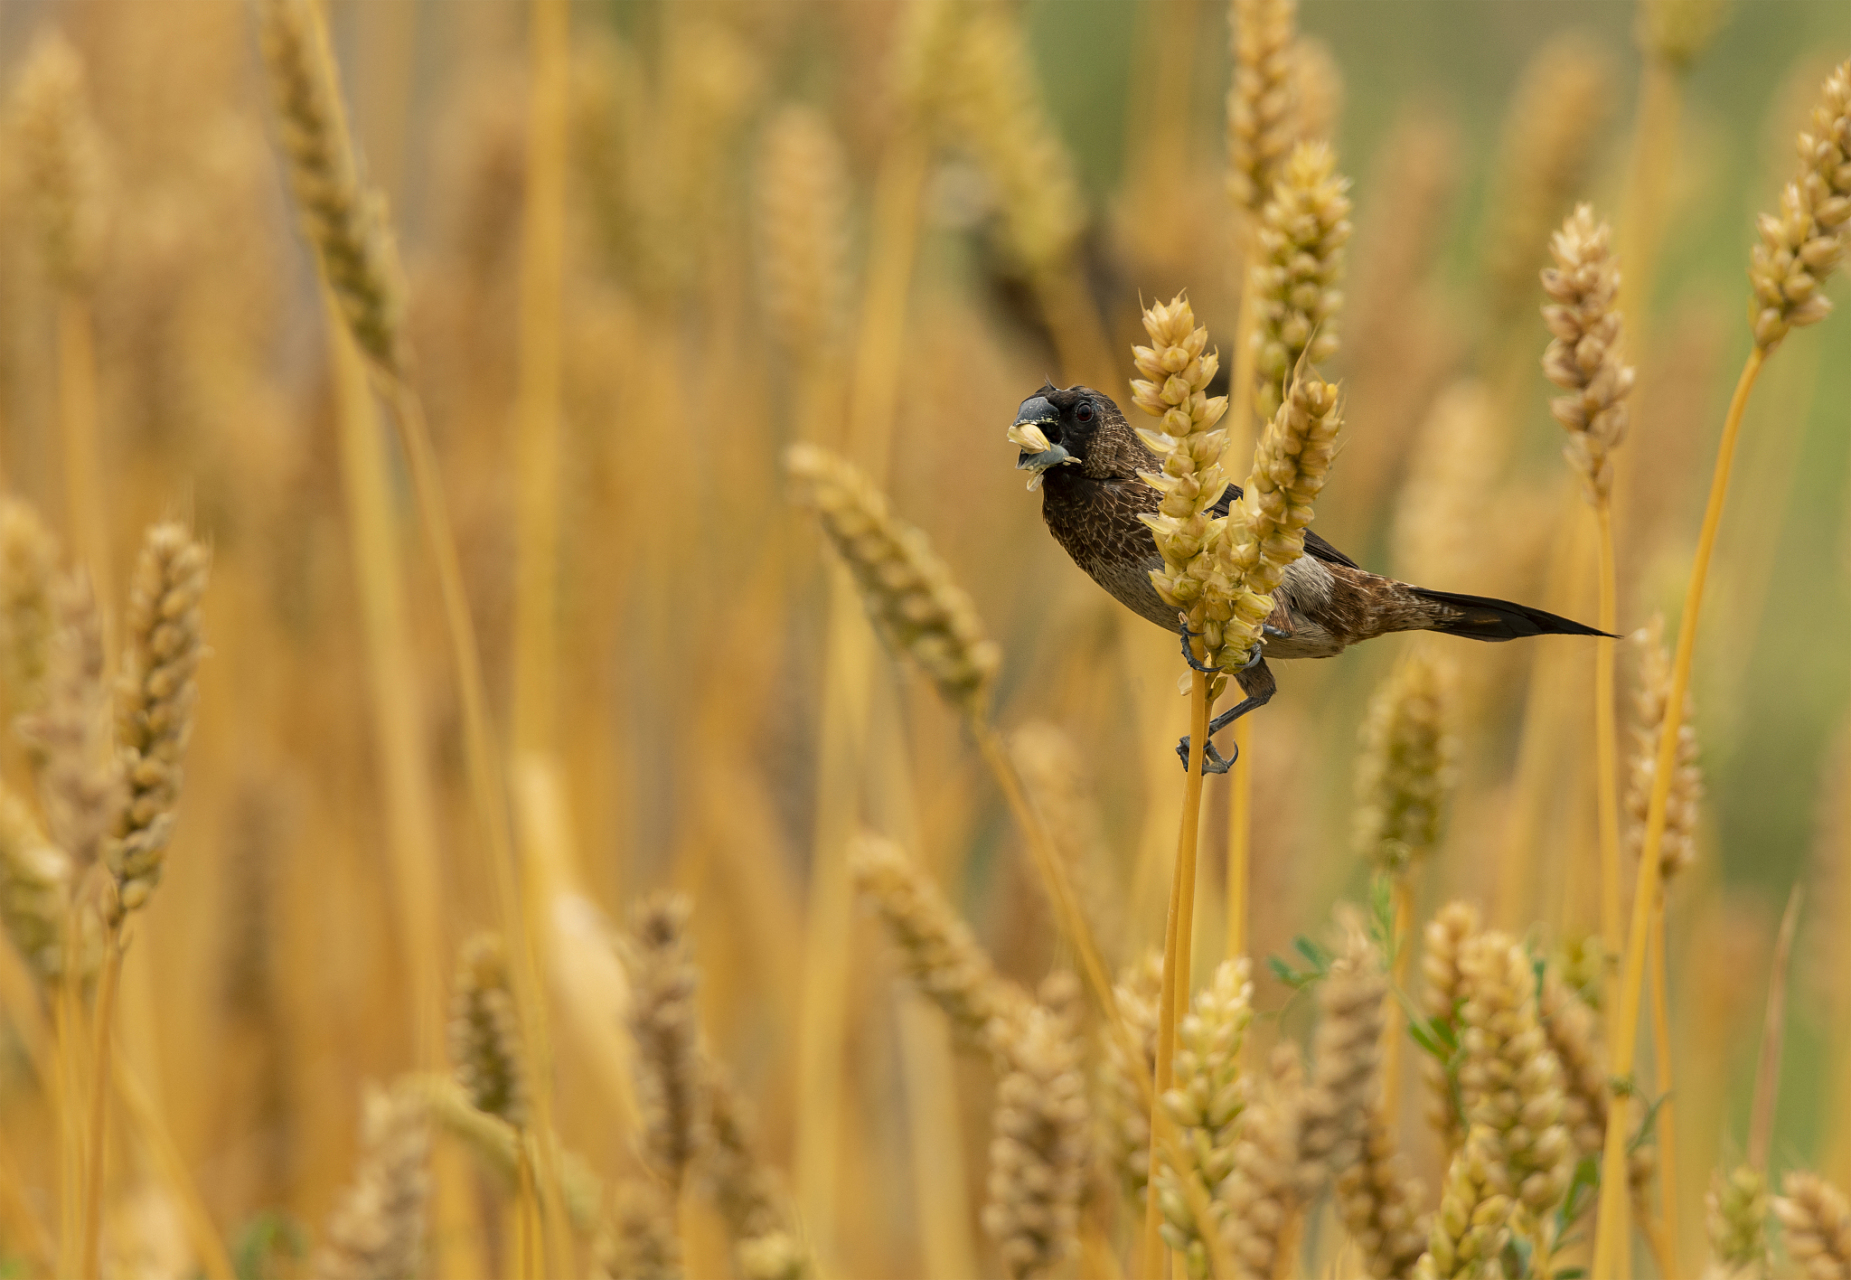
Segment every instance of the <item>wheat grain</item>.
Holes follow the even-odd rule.
[[[865,834],[856,839],[848,858],[858,892],[872,899],[902,955],[903,964],[914,983],[946,1013],[955,1035],[966,1045],[996,1052],[995,1030],[1012,1022],[1028,998],[1025,992],[998,976],[990,959],[929,878],[893,842]]]
[[[636,1050],[634,1066],[642,1130],[639,1149],[645,1164],[667,1187],[678,1188],[690,1163],[707,1142],[706,1094],[694,994],[698,979],[686,930],[692,904],[682,895],[662,895],[645,900],[636,910],[622,953],[631,983],[631,1002],[628,1019]]]
[[[1628,419],[1624,401],[1634,383],[1634,369],[1621,358],[1622,319],[1617,305],[1620,286],[1619,266],[1610,248],[1611,231],[1605,222],[1596,222],[1590,205],[1580,204],[1549,243],[1556,266],[1541,272],[1547,302],[1541,310],[1553,337],[1542,359],[1548,379],[1572,394],[1551,400],[1551,412],[1570,434],[1564,455],[1581,479],[1590,502],[1604,503],[1610,496],[1612,481],[1611,451],[1624,439]]]
[[[825,117],[811,108],[794,106],[781,110],[766,127],[761,143],[756,186],[762,296],[774,338],[800,359],[814,359],[834,344],[847,293],[847,213],[849,186],[842,149]]]
[[[0,497],[0,689],[4,689],[8,711],[15,716],[34,712],[43,704],[54,627],[53,590],[58,558],[57,544],[31,505],[16,499]]]
[[[1005,1273],[1014,1278],[1045,1276],[1063,1259],[1077,1251],[1079,1207],[1090,1150],[1090,1120],[1074,1015],[1079,985],[1068,975],[1056,974],[1044,984],[1038,1001],[1018,1011],[997,1034],[1000,1056],[1008,1065],[997,1086],[984,1227],[996,1242]]]
[[[1761,242],[1752,249],[1750,274],[1753,289],[1748,316],[1758,350],[1770,350],[1793,328],[1818,323],[1832,308],[1820,287],[1843,258],[1847,222],[1851,222],[1851,59],[1834,69],[1823,85],[1819,104],[1814,108],[1810,131],[1798,135],[1800,171],[1781,193],[1779,215],[1762,215],[1758,221]]]
[[[1425,982],[1423,1001],[1429,1021],[1457,1035],[1461,1005],[1467,994],[1465,981],[1460,965],[1461,953],[1469,939],[1479,932],[1482,926],[1479,910],[1465,902],[1453,902],[1441,909],[1427,926],[1422,971]],[[1443,1138],[1449,1151],[1456,1151],[1465,1134],[1447,1065],[1430,1057],[1423,1060],[1425,1074],[1430,1087],[1429,1119]]]
[[[498,935],[481,932],[469,938],[461,949],[451,1005],[450,1048],[456,1076],[473,1106],[520,1129],[527,1124],[526,1088],[519,1053],[519,1031],[504,948]]]
[[[595,1264],[599,1280],[681,1280],[682,1272],[679,1242],[675,1229],[674,1210],[656,1183],[636,1178],[619,1185],[611,1218],[604,1224],[594,1246]]]
[[[1851,1208],[1842,1192],[1818,1176],[1804,1171],[1793,1171],[1782,1179],[1782,1195],[1772,1199],[1772,1211],[1783,1227],[1787,1254],[1806,1280],[1851,1280]]]
[[[80,573],[61,577],[54,590],[55,625],[47,665],[46,695],[41,709],[17,722],[20,734],[42,757],[39,782],[43,808],[52,837],[72,860],[74,875],[80,876],[103,858],[108,840],[122,805],[124,788],[120,763],[110,751],[101,618],[87,578]]]
[[[1449,1164],[1439,1209],[1431,1225],[1427,1252],[1421,1256],[1412,1274],[1419,1280],[1495,1275],[1498,1261],[1510,1239],[1510,1220],[1514,1206],[1509,1175],[1496,1132],[1488,1125],[1474,1124]]]
[[[1248,283],[1255,297],[1254,361],[1256,410],[1269,418],[1280,408],[1288,379],[1297,378],[1301,360],[1315,366],[1331,358],[1339,347],[1335,321],[1344,299],[1338,287],[1344,271],[1344,248],[1352,233],[1347,179],[1336,171],[1334,154],[1325,142],[1301,142],[1295,147],[1261,209],[1255,235],[1255,255]]]
[[[403,273],[382,194],[367,186],[342,103],[338,72],[315,0],[258,0],[260,40],[277,117],[278,140],[288,161],[289,175],[306,236],[318,255],[326,281],[358,346],[381,373],[396,379],[405,373]]]
[[[1768,1273],[1767,1221],[1770,1210],[1769,1192],[1765,1173],[1746,1163],[1737,1167],[1725,1178],[1718,1172],[1706,1197],[1706,1225],[1711,1255],[1704,1280],[1766,1280]]]
[[[1220,1192],[1227,1209],[1224,1236],[1237,1268],[1235,1280],[1269,1280],[1279,1274],[1290,1218],[1297,1212],[1301,1148],[1303,1069],[1295,1046],[1281,1045],[1274,1050],[1265,1076],[1239,1130],[1233,1157],[1233,1167]]]
[[[404,1086],[387,1091],[373,1087],[366,1096],[362,1130],[363,1150],[353,1178],[329,1217],[312,1273],[320,1280],[399,1280],[418,1274],[428,1190],[429,1123],[426,1104],[416,1090]]]
[[[1119,974],[1114,989],[1120,1017],[1141,1050],[1141,1061],[1132,1062],[1118,1036],[1106,1037],[1101,1065],[1105,1159],[1118,1175],[1129,1203],[1140,1206],[1144,1201],[1151,1171],[1151,1117],[1139,1079],[1154,1079],[1161,998],[1162,954],[1154,948]]]
[[[1178,1126],[1195,1168],[1187,1175],[1198,1177],[1211,1197],[1232,1170],[1235,1134],[1249,1091],[1238,1062],[1246,1030],[1253,1016],[1250,962],[1244,957],[1220,963],[1211,982],[1195,995],[1190,1014],[1178,1025],[1173,1087],[1163,1095],[1162,1104]],[[1165,1219],[1163,1234],[1170,1247],[1183,1255],[1191,1277],[1207,1276],[1210,1258],[1203,1237],[1206,1230],[1222,1231],[1221,1221],[1206,1225],[1197,1222],[1181,1190],[1181,1173],[1164,1162],[1158,1175],[1158,1190]]]
[[[119,910],[126,913],[143,907],[160,880],[183,780],[182,763],[192,729],[197,698],[196,671],[204,650],[200,608],[210,569],[210,555],[179,523],[165,521],[148,529],[130,590],[123,664],[116,697],[116,736],[127,793],[109,850],[109,867],[117,878]]]
[[[0,785],[0,924],[39,983],[48,985],[64,972],[73,874],[70,858],[46,838],[28,805],[18,796]]]
[[[8,147],[42,262],[55,285],[65,291],[86,287],[95,271],[105,229],[107,175],[102,137],[90,109],[83,61],[61,33],[49,29],[34,40],[8,103]]]
[[[1152,345],[1133,347],[1134,363],[1142,378],[1132,380],[1133,399],[1139,408],[1159,420],[1158,431],[1140,429],[1139,434],[1161,460],[1161,472],[1139,475],[1162,495],[1157,513],[1141,516],[1152,532],[1165,567],[1151,571],[1151,580],[1163,600],[1186,615],[1189,629],[1201,635],[1204,660],[1213,663],[1221,642],[1221,623],[1226,616],[1226,599],[1209,552],[1220,535],[1223,523],[1209,513],[1226,488],[1227,478],[1219,463],[1228,436],[1216,426],[1227,410],[1227,397],[1209,397],[1205,391],[1218,369],[1218,354],[1206,351],[1207,327],[1197,325],[1187,296],[1179,294],[1167,304],[1152,304],[1141,318]]]
[[[1337,1172],[1334,1193],[1339,1215],[1364,1258],[1369,1274],[1379,1280],[1409,1276],[1427,1247],[1429,1223],[1419,1208],[1426,1188],[1413,1175],[1407,1157],[1398,1151],[1383,1100],[1378,1099],[1366,1116],[1356,1160]]]
[[[1628,820],[1627,845],[1635,859],[1641,852],[1671,676],[1671,658],[1663,646],[1663,617],[1655,616],[1650,624],[1633,635],[1639,658],[1639,683],[1633,697],[1635,714],[1634,747],[1629,763],[1625,807]],[[1676,760],[1667,806],[1660,860],[1661,884],[1668,887],[1672,879],[1694,861],[1699,808],[1703,795],[1703,778],[1697,762],[1698,746],[1694,721],[1694,699],[1687,693],[1679,730]]]
[[[1456,739],[1450,728],[1452,668],[1428,649],[1409,649],[1372,699],[1363,727],[1357,786],[1356,845],[1359,855],[1381,872],[1400,875],[1437,845],[1446,804],[1455,780]]]
[[[1230,50],[1235,72],[1227,100],[1227,141],[1230,191],[1237,207],[1256,215],[1272,191],[1299,132],[1293,77],[1297,53],[1295,0],[1234,0],[1230,7]]]
[[[707,1086],[711,1139],[704,1156],[704,1171],[713,1188],[714,1199],[733,1243],[735,1262],[742,1280],[799,1280],[810,1272],[808,1257],[786,1207],[776,1179],[759,1154],[743,1102],[728,1079],[710,1065]]]
[[[986,638],[974,606],[922,532],[893,515],[886,497],[853,465],[831,451],[812,445],[794,445],[786,455],[786,469],[803,488],[803,499],[816,510],[826,533],[854,576],[870,618],[896,655],[904,654],[917,661],[948,703],[970,715],[980,714],[1000,662],[1000,649]]]

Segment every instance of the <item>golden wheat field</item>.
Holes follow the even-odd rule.
[[[1851,1278],[1851,317],[1831,314],[1851,236],[1851,15],[1833,0],[19,0],[0,8],[0,1252],[0,1277],[747,1279]],[[1096,572],[1168,634],[1100,590],[1042,521],[1096,483],[1132,549]],[[1531,605],[1599,629],[1486,645],[1482,614],[1395,583]],[[1271,674],[1278,694],[1203,745],[1207,723]],[[1323,641],[1401,630],[1329,660],[1285,660]]]

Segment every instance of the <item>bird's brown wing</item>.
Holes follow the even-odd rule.
[[[1327,563],[1341,565],[1349,568],[1360,569],[1360,565],[1312,530],[1305,530],[1305,551],[1314,558]],[[1241,486],[1230,483],[1222,496],[1211,509],[1214,516],[1223,517],[1228,514],[1232,503],[1240,498],[1243,493]]]

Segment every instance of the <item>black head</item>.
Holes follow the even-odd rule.
[[[1092,478],[1127,477],[1151,466],[1150,455],[1137,440],[1116,405],[1105,394],[1081,385],[1060,389],[1046,384],[1021,404],[1008,436],[1021,450],[1016,467],[1037,473],[1031,488],[1044,476],[1052,481],[1054,468],[1073,465]]]

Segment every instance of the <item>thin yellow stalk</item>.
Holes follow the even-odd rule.
[[[1153,1133],[1164,1115],[1159,1099],[1173,1084],[1177,1021],[1188,999],[1188,957],[1191,944],[1196,853],[1209,707],[1209,676],[1192,670],[1190,755],[1166,931],[1152,1118]],[[1161,1276],[1164,1248],[1160,1233],[1161,1215],[1154,1184],[1147,1195],[1143,1242],[1144,1278],[1154,1280]]]
[[[373,739],[385,813],[399,929],[410,983],[416,1060],[422,1070],[438,1070],[443,1064],[443,994],[439,958],[444,952],[437,910],[441,897],[436,807],[427,757],[416,664],[404,602],[403,559],[377,414],[361,355],[331,306],[327,325],[334,370],[338,438],[351,550],[369,672]]]
[[[81,1276],[98,1275],[102,1226],[102,1210],[111,1049],[111,1029],[123,955],[123,944],[119,926],[109,931],[103,968],[95,1001],[90,1103],[85,1170],[86,1181],[84,1198]]]
[[[1682,1274],[1677,1265],[1679,1234],[1677,1191],[1677,1148],[1675,1136],[1676,1095],[1673,1085],[1672,1053],[1666,956],[1666,906],[1662,892],[1652,916],[1650,948],[1652,968],[1652,1023],[1656,1078],[1655,1091],[1658,1106],[1654,1126],[1661,1202],[1659,1230],[1660,1272],[1666,1276]]]
[[[1596,788],[1600,866],[1600,917],[1604,974],[1609,988],[1617,974],[1622,914],[1615,678],[1616,651],[1613,639],[1596,638],[1595,671]],[[1599,599],[1597,609],[1597,629],[1613,635],[1617,624],[1617,587],[1610,497],[1602,494],[1595,506],[1598,529]]]
[[[1393,914],[1393,951],[1392,980],[1395,988],[1405,990],[1407,973],[1412,954],[1411,935],[1413,924],[1413,895],[1408,872],[1404,871],[1391,879]],[[1383,1049],[1383,1094],[1385,1114],[1392,1116],[1396,1111],[1399,1094],[1403,1033],[1402,1015],[1392,1004],[1386,1021]]]
[[[236,1272],[187,1165],[148,1090],[127,1062],[118,1056],[112,1066],[114,1085],[177,1208],[189,1244],[207,1280],[235,1280]]]
[[[562,298],[565,267],[564,239],[570,34],[568,0],[533,0],[530,30],[530,90],[519,308],[519,359],[515,414],[518,466],[518,539],[513,656],[514,676],[510,737],[515,754],[551,751],[556,738],[558,644],[556,632],[558,581]]]
[[[903,127],[886,148],[875,180],[870,218],[867,276],[848,398],[846,453],[879,483],[885,478],[892,422],[897,405],[902,369],[907,359],[904,338],[924,188],[931,154],[918,126]]]
[[[115,599],[107,545],[107,523],[104,516],[97,433],[97,378],[94,329],[89,304],[75,293],[66,293],[60,300],[57,313],[58,346],[57,362],[59,425],[63,453],[67,532],[76,558],[89,572],[94,592],[101,602]],[[105,619],[105,644],[107,652],[110,631]]]
[[[1749,395],[1766,359],[1767,349],[1757,344],[1747,358],[1728,409],[1682,613],[1634,897],[1612,1043],[1612,1068],[1615,1078],[1629,1081],[1633,1073],[1651,913],[1659,895],[1661,853],[1670,789],[1674,777],[1685,696],[1689,686],[1698,618],[1731,473],[1734,452]],[[1621,1272],[1627,1233],[1627,1107],[1614,1106],[1610,1111],[1603,1157],[1599,1218],[1594,1261],[1594,1280],[1613,1280]]]
[[[867,731],[872,653],[871,639],[848,568],[837,563],[830,573],[829,622],[817,771],[816,815],[803,950],[803,992],[798,1050],[799,1090],[795,1167],[798,1196],[809,1238],[825,1265],[834,1257],[840,1149],[849,944],[853,894],[846,858],[848,841],[856,825],[858,784]]]
[[[552,1121],[552,1058],[542,988],[539,980],[515,864],[507,799],[501,784],[504,776],[488,717],[482,666],[436,458],[419,397],[401,378],[387,381],[388,397],[404,448],[426,539],[436,571],[462,715],[465,766],[483,837],[488,847],[491,880],[503,934],[508,941],[513,979],[532,1091],[535,1130],[540,1146],[541,1198],[556,1256],[547,1260],[554,1269],[571,1266],[570,1235],[565,1231],[558,1177],[555,1130]]]
[[[1246,955],[1251,854],[1252,717],[1242,717],[1232,726],[1235,755],[1229,773],[1229,790],[1226,875],[1227,958]],[[1257,311],[1251,277],[1256,254],[1250,216],[1244,217],[1238,233],[1240,302],[1234,339],[1235,360],[1229,394],[1228,445],[1224,453],[1224,467],[1252,457],[1254,441],[1253,407],[1255,366],[1253,339]]]
[[[53,997],[53,1022],[57,1059],[57,1073],[54,1087],[55,1109],[59,1124],[59,1224],[58,1275],[75,1274],[82,1245],[82,1198],[84,1191],[84,1159],[86,1150],[80,1101],[83,1097],[82,1001],[75,957],[80,916],[74,911],[68,916],[65,971]]]

